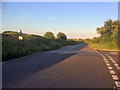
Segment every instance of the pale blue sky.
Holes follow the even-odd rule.
[[[3,30],[19,31],[19,29],[22,29],[24,33],[32,33],[42,35],[46,32],[49,31],[54,32],[52,33],[57,34],[58,32],[62,32],[66,33],[69,38],[84,38],[91,37],[89,38],[96,36],[96,28],[102,26],[107,19],[111,19],[114,20],[118,19],[118,3],[116,2],[55,2],[15,2],[3,2],[2,5],[3,5],[2,10],[3,8]]]

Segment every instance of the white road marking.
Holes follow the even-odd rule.
[[[110,68],[110,70],[114,68],[110,67],[112,66],[108,67],[109,70]]]
[[[109,70],[112,75],[113,80],[115,80],[115,85],[118,87],[120,87],[120,82],[116,81],[117,79],[118,81],[118,78],[116,74],[115,73],[115,72],[109,63],[106,57],[102,54],[97,51],[96,52],[102,56],[105,62],[108,67]],[[118,64],[113,60],[115,59],[112,59],[109,55],[105,54],[108,58],[109,56],[109,58],[119,70],[120,68],[119,66],[118,68]]]
[[[104,61],[107,63],[109,61]]]
[[[115,74],[114,70],[109,70],[111,74]]]
[[[112,62],[116,64],[116,61],[112,61]]]
[[[114,64],[119,71],[120,69],[120,67],[117,66],[119,66],[113,58],[106,54],[105,54]]]
[[[116,52],[109,52],[112,54],[119,54]]]
[[[107,60],[105,57],[104,60]]]
[[[118,67],[118,64],[113,64],[117,67]]]
[[[108,66],[112,66],[110,64],[106,64]]]
[[[106,62],[106,64],[109,64],[109,62]]]
[[[120,67],[117,67],[118,70],[120,70]]]
[[[119,87],[120,87],[120,82],[119,81],[115,81],[116,86]]]
[[[117,75],[112,75],[112,77],[114,80],[118,80],[118,79]]]
[[[114,61],[114,59],[107,54],[104,55],[108,56],[108,58],[112,61]]]

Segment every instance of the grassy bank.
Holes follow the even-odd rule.
[[[11,59],[20,57],[34,53],[43,51],[47,51],[57,49],[64,46],[69,45],[73,45],[78,44],[81,42],[71,40],[67,40],[53,39],[48,39],[41,36],[30,34],[23,34],[23,40],[21,41],[18,40],[18,36],[21,34],[19,32],[5,31],[7,32],[3,32],[2,35],[2,60],[4,61],[9,60]]]
[[[94,43],[89,45],[91,46],[91,47],[96,49],[103,50],[112,50],[117,51],[118,49],[119,51],[118,46],[114,46],[113,44],[109,43]]]

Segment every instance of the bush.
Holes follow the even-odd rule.
[[[67,36],[63,33],[59,32],[57,35],[57,39],[66,40],[67,38]]]
[[[54,39],[54,34],[51,32],[46,32],[44,35],[44,37],[50,39]]]

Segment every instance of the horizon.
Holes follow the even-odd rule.
[[[98,36],[96,29],[96,28],[101,26],[105,23],[103,22],[109,19],[116,20],[118,19],[118,7],[117,2],[36,2],[2,2],[3,20],[3,31],[7,31],[5,30],[11,31],[15,31],[19,32],[20,29],[22,29],[23,33],[34,34],[42,36],[44,35],[44,33],[49,31],[54,33],[55,35],[55,37],[58,32],[62,32],[66,34],[68,38],[77,38],[75,39],[84,38],[92,38]]]

